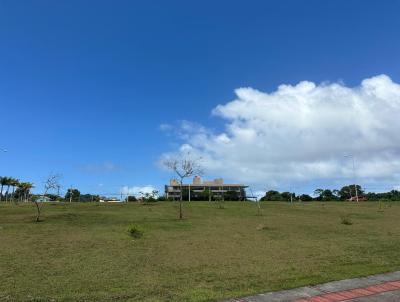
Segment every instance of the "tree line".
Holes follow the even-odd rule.
[[[32,182],[23,182],[16,178],[4,176],[0,176],[0,202],[29,201],[30,193],[31,189],[35,187]]]
[[[360,185],[352,184],[351,185],[347,185],[338,190],[338,189],[330,190],[332,189],[323,189],[319,188],[315,190],[313,196],[306,194],[296,195],[296,193],[290,192],[281,192],[273,190],[267,191],[260,201],[343,201],[353,199],[353,200],[357,197],[362,200],[379,201],[400,201],[400,191],[396,190],[392,190],[388,192],[377,193],[373,192],[365,192]]]
[[[23,182],[16,178],[12,177],[0,176],[0,202],[6,202],[10,203],[15,202],[29,202],[27,201],[36,202],[48,201],[57,202],[98,202],[102,199],[107,199],[97,194],[82,194],[77,188],[69,188],[63,197],[59,191],[61,187],[59,183],[60,175],[56,174],[57,175],[51,175],[44,183],[45,191],[41,194],[33,194],[31,191],[34,186],[34,184],[30,182]],[[157,201],[166,200],[162,197],[158,197],[158,191],[154,191],[149,193],[140,192],[138,198],[132,195],[127,196],[121,201],[132,202],[140,200],[143,201]]]

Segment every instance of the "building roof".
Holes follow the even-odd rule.
[[[182,186],[191,186],[196,187],[194,186],[203,187],[248,187],[247,185],[241,184],[225,184],[223,179],[221,178],[216,179],[209,181],[211,180],[202,181],[200,177],[196,176],[195,176],[192,183],[188,184],[182,184]],[[172,179],[169,186],[180,186],[179,182],[175,179]]]
[[[203,183],[201,184],[182,184],[182,186],[188,186],[197,187],[195,186],[202,187],[208,187],[206,186],[215,187],[219,187],[217,186],[226,187],[249,187],[243,184],[207,184]],[[179,184],[177,185],[172,185],[175,186],[180,186]]]

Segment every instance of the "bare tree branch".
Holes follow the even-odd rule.
[[[188,153],[180,154],[178,157],[166,159],[163,164],[166,168],[174,172],[179,179],[180,183],[180,219],[184,218],[183,217],[182,210],[182,187],[184,179],[190,177],[195,176],[202,176],[204,173],[200,163],[202,157],[194,158],[191,156],[190,152],[186,152]]]
[[[60,186],[59,182],[61,178],[61,174],[50,174],[44,183],[44,192],[43,197],[44,199],[46,195],[49,191],[53,190],[57,190]],[[40,222],[41,208],[41,207],[36,199],[32,201],[35,203],[35,204],[37,212],[36,221],[36,222]]]

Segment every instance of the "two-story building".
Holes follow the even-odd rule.
[[[224,199],[234,195],[239,200],[246,200],[246,193],[245,188],[249,186],[241,184],[225,184],[222,178],[211,180],[213,181],[202,181],[200,177],[194,176],[192,184],[184,184],[180,185],[179,181],[175,179],[171,180],[169,185],[165,185],[165,195],[167,199],[172,199],[176,200],[180,199],[181,193],[181,188],[183,192],[187,192],[187,199],[190,201],[193,197],[198,196],[202,196],[208,199],[209,201],[217,199]]]

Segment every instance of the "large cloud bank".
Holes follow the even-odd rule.
[[[214,115],[225,120],[225,130],[217,134],[202,126],[184,122],[177,131],[184,140],[179,151],[188,150],[203,158],[203,164],[208,172],[231,179],[252,184],[275,185],[324,179],[335,180],[353,177],[352,160],[343,156],[351,154],[355,157],[357,179],[372,182],[386,181],[393,183],[399,180],[400,164],[400,85],[394,82],[385,74],[362,80],[360,87],[347,87],[340,83],[324,83],[319,85],[306,81],[301,82],[294,86],[281,84],[275,92],[267,93],[251,88],[240,88],[235,90],[236,99],[223,105],[218,105],[213,111]]]

